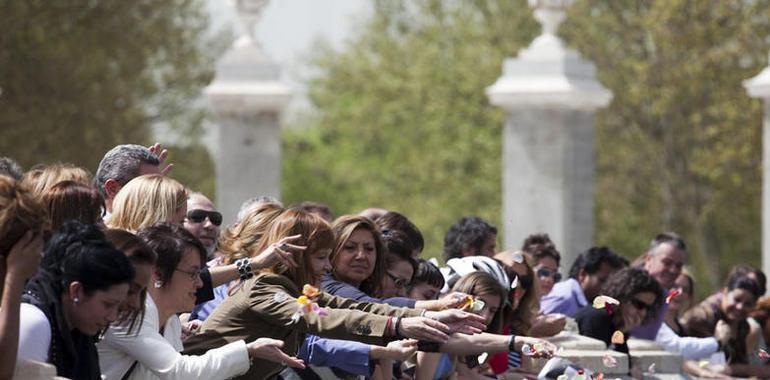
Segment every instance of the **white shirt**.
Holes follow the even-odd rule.
[[[21,303],[20,308],[19,343],[17,360],[27,360],[43,362],[47,362],[49,349],[51,341],[51,325],[43,311],[31,304],[25,303]]]
[[[713,353],[717,352],[719,346],[717,340],[713,337],[698,338],[696,337],[682,337],[678,335],[664,322],[658,331],[655,339],[655,343],[666,351],[682,355],[683,359],[687,360],[708,359]]]
[[[128,379],[188,379],[192,378],[211,379],[227,379],[244,373],[249,369],[250,363],[246,343],[242,340],[236,341],[216,349],[211,350],[200,356],[191,356],[179,354],[183,347],[181,336],[181,324],[177,315],[173,315],[166,321],[163,336],[159,332],[159,314],[156,306],[148,293],[145,305],[145,312],[141,327],[137,334],[136,327],[131,334],[127,334],[128,324],[110,327],[101,342],[97,345],[101,370],[104,380],[120,380],[135,361],[139,361]]]

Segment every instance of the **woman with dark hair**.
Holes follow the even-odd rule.
[[[104,200],[101,194],[94,188],[75,181],[68,180],[57,183],[42,194],[43,201],[47,208],[52,224],[52,229],[56,230],[62,226],[65,221],[70,220],[77,220],[85,224],[96,224],[102,221],[101,214],[104,207]]]
[[[180,225],[173,224],[158,224],[140,229],[138,235],[150,249],[157,253],[157,259],[151,273],[149,295],[145,300],[143,321],[137,331],[133,331],[133,321],[128,320],[109,329],[103,341],[99,343],[100,362],[106,379],[178,379],[191,378],[224,379],[244,373],[248,368],[250,359],[257,357],[269,360],[285,361],[295,365],[302,365],[299,361],[280,352],[281,342],[268,339],[259,339],[248,344],[240,340],[209,351],[201,356],[183,356],[178,352],[182,350],[181,325],[178,314],[190,311],[194,304],[196,291],[202,284],[199,273],[204,264],[206,250],[200,241]]]
[[[21,313],[21,322],[19,348],[19,358],[47,362],[56,366],[59,376],[77,379],[102,379],[95,341],[95,337],[117,319],[120,304],[125,300],[134,271],[128,259],[104,238],[103,233],[95,226],[72,221],[66,223],[49,241],[39,271],[26,286]]]
[[[377,225],[382,231],[398,231],[405,234],[411,247],[411,253],[413,257],[418,257],[424,249],[424,239],[422,234],[418,227],[413,223],[404,215],[400,213],[392,211],[390,211],[375,220]]]
[[[737,377],[749,377],[756,376],[762,378],[770,377],[770,368],[762,365],[757,353],[759,341],[762,335],[760,327],[748,322],[749,314],[755,306],[760,294],[760,288],[755,280],[741,273],[734,272],[728,279],[725,287],[720,291],[721,297],[709,297],[698,305],[690,309],[682,318],[682,324],[686,333],[692,336],[701,337],[714,337],[721,343],[721,350],[725,353],[727,364],[722,373],[726,375]],[[717,304],[711,301],[715,299],[719,300]]]
[[[611,338],[618,330],[625,336],[634,328],[655,318],[655,311],[662,303],[662,291],[659,284],[646,271],[636,268],[625,268],[612,275],[603,286],[600,294],[613,298],[620,302],[611,313],[604,308],[598,309],[590,305],[583,308],[576,314],[575,318],[581,334],[601,340],[618,352],[628,353],[628,347],[624,340],[622,343],[613,343]]]
[[[529,235],[525,240],[522,246],[522,251],[533,257],[534,263],[533,268],[537,276],[540,292],[540,296],[544,296],[548,294],[556,283],[561,280],[562,276],[559,270],[561,256],[548,234],[543,233]]]
[[[19,321],[22,292],[27,279],[34,275],[38,268],[43,246],[43,233],[47,230],[49,221],[44,208],[30,190],[12,178],[4,175],[0,175],[0,347],[17,347],[19,336]],[[15,369],[17,352],[13,349],[6,349],[0,357],[0,379],[12,378]]]
[[[628,354],[629,352],[625,338],[631,330],[655,318],[656,312],[663,302],[662,290],[657,281],[644,270],[637,268],[625,268],[612,275],[603,286],[600,294],[613,298],[618,301],[619,305],[609,305],[611,312],[605,308],[598,309],[589,304],[578,311],[575,316],[580,334],[600,340],[616,351]],[[640,368],[634,368],[635,379],[640,375]]]
[[[185,342],[186,352],[198,353],[234,340],[268,336],[284,340],[286,352],[296,353],[307,333],[338,339],[351,339],[370,344],[384,345],[390,338],[416,338],[431,341],[446,341],[451,325],[456,333],[478,332],[482,325],[477,316],[455,310],[434,313],[416,309],[394,308],[385,305],[359,302],[334,296],[305,285],[318,286],[322,277],[332,268],[329,259],[335,241],[331,226],[321,218],[298,209],[287,209],[276,219],[257,250],[261,252],[271,246],[281,245],[284,238],[299,235],[294,245],[287,244],[284,248],[291,251],[296,267],[278,264],[247,280],[208,317],[198,334],[191,337]],[[280,371],[281,366],[262,360],[255,360],[245,378],[268,378]],[[317,305],[308,310],[307,305]],[[428,318],[418,317],[424,313]]]
[[[417,300],[436,300],[445,284],[445,280],[438,267],[431,262],[423,259],[417,259],[417,271],[414,276],[407,293],[409,298]]]

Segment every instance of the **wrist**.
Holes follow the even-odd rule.
[[[510,338],[508,345],[508,351],[511,352],[517,351],[516,348],[516,335],[511,335]]]

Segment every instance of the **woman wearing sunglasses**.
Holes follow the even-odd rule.
[[[534,269],[536,273],[541,296],[545,296],[550,292],[554,285],[560,281],[562,276],[558,271],[560,263],[560,254],[551,240],[548,234],[532,234],[527,237],[523,243],[522,250],[533,258],[534,262]]]
[[[609,305],[605,308],[595,308],[590,304],[581,309],[576,313],[575,318],[581,335],[601,340],[613,350],[623,353],[629,353],[625,338],[631,330],[655,318],[656,312],[663,302],[663,293],[658,282],[643,269],[630,267],[621,270],[612,275],[602,287],[601,294],[619,300],[619,305]],[[635,378],[641,378],[641,368],[631,368]]]

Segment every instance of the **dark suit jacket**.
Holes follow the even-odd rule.
[[[184,354],[202,355],[209,349],[220,347],[228,343],[243,339],[248,343],[261,337],[266,337],[284,341],[283,352],[295,356],[307,332],[324,337],[358,341],[370,344],[385,345],[388,340],[385,336],[388,316],[419,316],[423,310],[389,307],[388,305],[359,302],[330,295],[323,291],[316,301],[320,307],[325,307],[329,315],[321,317],[314,313],[303,316],[295,324],[290,319],[297,310],[296,298],[302,293],[287,277],[273,274],[261,274],[246,282],[236,292],[223,301],[205,321],[199,333],[186,340]],[[238,378],[243,379],[266,379],[280,372],[282,366],[278,363],[254,359],[249,372]],[[285,293],[290,296],[280,302],[275,298],[277,293]]]

